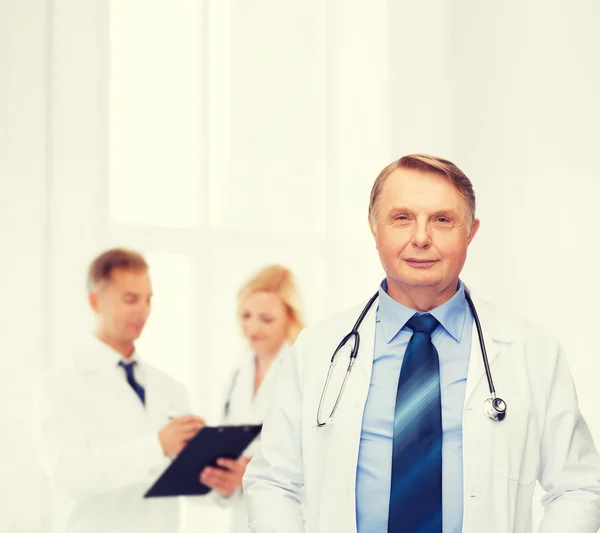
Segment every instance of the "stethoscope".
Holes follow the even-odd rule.
[[[322,427],[333,421],[333,417],[343,394],[349,376],[358,354],[360,342],[360,335],[358,330],[366,315],[379,295],[378,291],[370,299],[360,314],[352,329],[340,342],[332,356],[327,375],[317,410],[317,427]],[[465,297],[472,312],[476,327],[490,393],[490,397],[485,400],[483,408],[485,414],[493,421],[501,421],[505,419],[507,407],[506,402],[502,399],[497,397],[491,373],[481,325],[477,312],[469,293],[465,287]],[[349,363],[343,381],[329,417],[325,422],[321,422],[321,414],[323,403],[331,377],[336,355],[350,340],[354,340],[349,358]]]

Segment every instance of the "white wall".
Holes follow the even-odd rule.
[[[474,245],[466,272],[474,287],[500,306],[546,326],[558,337],[565,349],[578,390],[581,407],[596,440],[600,445],[600,415],[595,407],[597,383],[600,378],[600,348],[594,334],[598,315],[593,304],[600,299],[600,287],[597,282],[600,253],[595,227],[600,167],[595,151],[600,133],[600,106],[595,95],[600,93],[598,38],[594,23],[600,14],[598,4],[590,1],[486,4],[458,3],[454,18],[454,32],[448,44],[455,58],[454,111],[455,136],[450,155],[458,161],[464,161],[464,170],[473,178],[478,194],[482,227]],[[535,510],[538,520],[542,512],[538,505]]]
[[[41,531],[48,520],[47,494],[44,479],[35,460],[31,438],[31,404],[29,384],[38,378],[47,358],[48,331],[47,212],[48,183],[47,178],[46,106],[47,30],[45,1],[30,0],[26,2],[0,2],[0,240],[3,249],[0,270],[0,402],[2,413],[0,448],[0,521],[2,530],[21,533]]]
[[[600,288],[596,280],[600,255],[595,227],[597,199],[600,195],[599,164],[595,149],[600,135],[600,108],[595,95],[600,94],[598,39],[594,22],[600,13],[597,2],[580,1],[570,3],[550,2],[540,11],[537,5],[508,3],[501,9],[487,9],[464,2],[459,7],[451,46],[456,57],[455,110],[456,135],[452,151],[457,160],[463,160],[477,187],[483,223],[468,271],[474,283],[500,305],[548,326],[564,344],[578,384],[582,407],[595,434],[600,440],[600,417],[593,403],[594,385],[600,377],[600,349],[594,337],[594,325],[598,316],[592,303],[600,299]]]
[[[153,315],[140,345],[145,356],[189,385],[196,410],[214,420],[221,406],[215,399],[240,345],[234,318],[235,291],[244,278],[267,261],[284,262],[297,273],[306,301],[310,324],[371,295],[382,275],[366,222],[369,189],[378,171],[393,158],[418,150],[452,158],[474,180],[483,227],[474,243],[464,275],[474,290],[501,306],[551,327],[566,347],[584,412],[599,443],[600,424],[592,394],[600,376],[593,307],[600,294],[595,278],[599,256],[594,222],[600,165],[594,155],[600,126],[597,18],[600,8],[591,0],[499,4],[426,0],[418,3],[363,0],[293,1],[196,0],[107,2],[98,0],[0,2],[0,199],[3,242],[17,261],[3,261],[1,295],[11,304],[2,308],[0,399],[12,407],[0,449],[9,473],[0,483],[12,532],[40,531],[48,522],[45,485],[30,457],[28,369],[37,375],[49,362],[60,360],[89,329],[83,282],[87,262],[103,248],[117,243],[136,247],[149,256],[156,295]],[[188,531],[196,531],[201,518],[209,516],[216,532],[227,522],[221,512],[190,511]],[[24,498],[31,479],[35,501]]]
[[[69,352],[91,328],[89,317],[84,311],[86,300],[85,286],[87,265],[97,253],[105,229],[107,177],[107,117],[106,108],[107,4],[99,1],[52,0],[47,22],[49,28],[47,96],[49,120],[47,130],[49,153],[47,170],[49,178],[47,237],[49,256],[48,272],[50,351],[50,362],[57,362],[68,356]]]

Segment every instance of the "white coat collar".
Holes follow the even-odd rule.
[[[95,334],[91,334],[89,339],[84,345],[82,350],[77,350],[75,364],[87,372],[101,371],[116,368],[120,361],[130,363],[134,361],[139,364],[141,363],[139,356],[135,350],[130,358],[125,358],[115,350],[97,338]]]
[[[511,327],[512,323],[509,316],[499,311],[489,303],[479,299],[471,293],[475,308],[480,320],[489,363],[491,368],[503,345],[510,344],[513,340],[515,330]],[[370,382],[374,352],[375,328],[377,301],[375,301],[359,328],[361,342],[356,364],[361,370],[362,375]],[[476,388],[482,381],[485,375],[485,369],[478,339],[475,323],[473,323],[471,349],[465,396],[465,406]]]

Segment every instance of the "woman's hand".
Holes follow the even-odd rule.
[[[199,477],[200,482],[215,490],[223,497],[229,497],[237,488],[242,486],[242,479],[247,466],[251,459],[250,457],[242,457],[237,460],[222,458],[217,460],[218,467],[208,467],[204,468]]]

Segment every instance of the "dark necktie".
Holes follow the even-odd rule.
[[[120,361],[119,364],[125,371],[127,381],[131,387],[135,392],[139,398],[141,402],[145,405],[145,390],[141,384],[137,382],[134,376],[134,367],[136,364],[136,362],[127,363],[123,361]]]
[[[407,322],[407,327],[413,330],[403,361],[397,389],[394,423],[392,469],[388,526],[388,533],[442,533],[442,430],[440,385],[438,353],[431,340],[431,334],[440,323],[430,314],[415,315]]]

